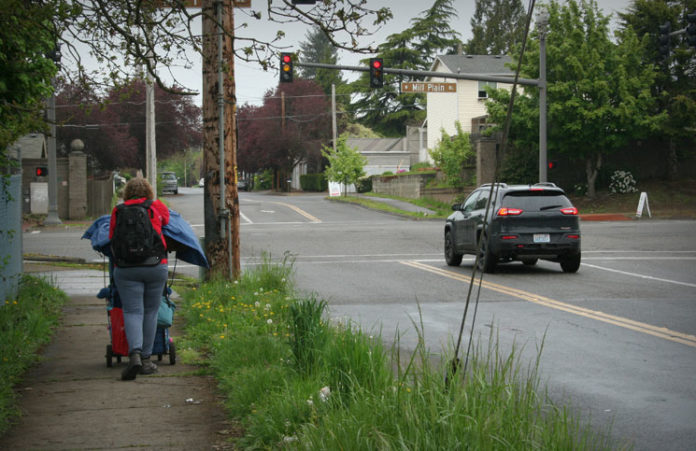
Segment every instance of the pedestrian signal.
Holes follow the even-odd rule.
[[[47,167],[36,167],[35,170],[35,176],[38,177],[44,177],[48,175],[48,171]]]

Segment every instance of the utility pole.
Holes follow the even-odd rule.
[[[546,68],[546,36],[549,19],[549,13],[543,6],[539,11],[536,18],[539,35],[540,48],[539,65],[539,163],[539,183],[547,182],[547,171],[548,167],[547,156],[547,95]]]
[[[154,79],[148,70],[146,73],[146,114],[146,169],[147,178],[155,193],[157,192],[156,140],[155,123],[155,110]]]
[[[237,187],[236,136],[236,100],[234,78],[234,57],[232,37],[234,30],[233,3],[229,0],[204,0],[202,4],[203,14],[203,108],[204,150],[203,161],[205,181],[204,200],[205,248],[211,267],[209,274],[213,273],[228,278],[238,278],[240,273],[239,238],[239,204]]]
[[[49,181],[48,186],[48,197],[49,203],[47,216],[44,221],[44,225],[58,225],[62,223],[58,214],[57,191],[57,171],[56,128],[55,105],[55,77],[52,81],[53,91],[47,101],[47,118],[49,125],[49,135],[47,140],[48,172]],[[59,44],[57,44],[50,57],[59,66],[61,56]]]
[[[336,97],[335,84],[332,84],[331,88],[332,94],[331,102],[332,114],[332,134],[333,150],[335,155],[337,148],[337,142],[336,144],[337,136],[337,130],[336,107]]]

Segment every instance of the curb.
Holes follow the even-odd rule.
[[[635,217],[630,217],[625,214],[607,213],[599,213],[595,214],[581,214],[579,218],[583,221],[626,221],[633,220]]]

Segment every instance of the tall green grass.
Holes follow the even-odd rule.
[[[351,324],[331,324],[326,319],[326,303],[313,296],[298,298],[286,285],[291,273],[290,265],[265,265],[244,274],[238,282],[213,281],[185,294],[180,310],[186,317],[186,338],[180,341],[194,353],[207,352],[210,367],[226,397],[227,410],[244,428],[244,436],[236,441],[237,446],[248,449],[416,449],[421,450],[468,449],[609,449],[608,431],[595,432],[572,414],[572,408],[553,404],[539,382],[538,360],[524,367],[517,347],[504,354],[495,336],[480,338],[470,358],[467,371],[451,371],[452,355],[435,356],[428,351],[422,337],[422,326],[416,327],[420,340],[416,351],[404,357],[397,346],[386,350],[381,336],[368,336]]]
[[[0,434],[7,431],[18,414],[15,392],[13,388],[21,379],[26,370],[40,358],[37,352],[42,345],[48,343],[59,321],[61,308],[67,300],[67,296],[48,281],[25,275],[21,280],[18,295],[15,299],[7,299],[5,305],[0,305]]]

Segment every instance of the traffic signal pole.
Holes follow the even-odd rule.
[[[440,72],[402,69],[398,69],[384,67],[382,72],[390,74],[406,75],[428,77],[445,78],[469,80],[498,82],[509,84],[514,83],[514,78],[498,76],[490,76],[470,74]],[[309,67],[329,69],[354,71],[363,72],[370,72],[370,67],[337,65],[320,63],[302,62],[296,61],[295,64],[301,67]],[[539,86],[540,80],[519,78],[517,81],[518,84],[530,86]]]
[[[547,182],[547,120],[546,93],[545,54],[539,64],[541,74],[539,80],[519,78],[516,80],[517,84],[538,87],[540,91],[539,114],[539,182]],[[385,68],[382,64],[380,59],[379,70],[384,73],[422,77],[444,78],[481,81],[486,81],[510,84],[515,82],[514,77],[506,77],[456,73]],[[296,66],[341,70],[346,70],[362,72],[370,72],[371,79],[376,78],[374,62],[376,59],[372,58],[368,67],[359,66],[331,65],[333,64],[302,62],[296,61]]]

